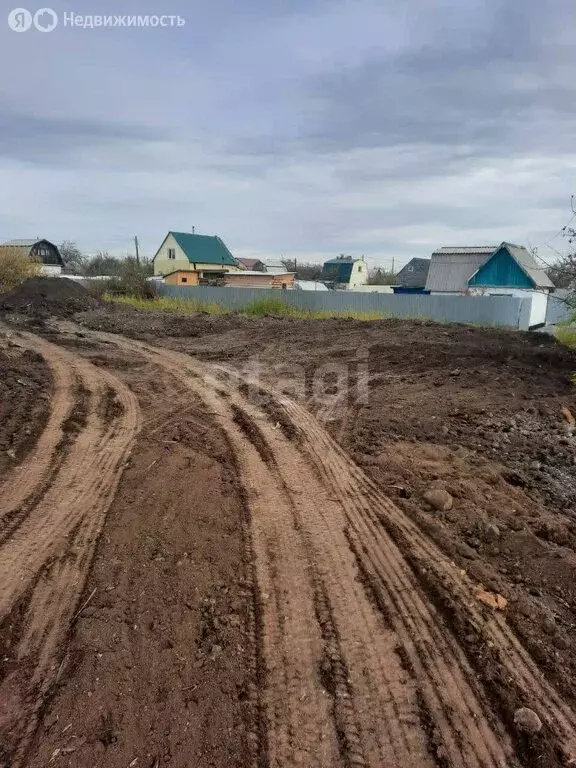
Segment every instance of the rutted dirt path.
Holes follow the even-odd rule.
[[[129,389],[114,377],[70,353],[31,334],[18,334],[19,343],[44,357],[52,370],[54,389],[51,414],[46,428],[32,454],[0,486],[2,505],[0,512],[0,623],[10,640],[10,664],[3,664],[0,682],[0,736],[3,755],[15,767],[24,764],[28,744],[37,724],[37,717],[47,695],[59,675],[63,644],[75,615],[97,539],[131,445],[140,425],[140,413],[136,399]]]
[[[521,739],[512,744],[512,716],[498,687],[508,685],[524,701],[537,704],[545,722],[545,737],[537,746],[554,764],[554,750],[571,750],[576,729],[576,717],[539,672],[502,618],[484,611],[473,598],[474,585],[372,484],[305,410],[284,397],[268,391],[261,405],[246,395],[247,381],[230,385],[230,374],[217,366],[206,366],[183,355],[111,336],[98,335],[163,366],[202,397],[228,435],[242,470],[252,512],[254,551],[263,612],[262,641],[266,672],[263,708],[266,715],[269,765],[400,765],[408,760],[417,765],[503,766],[531,760],[530,748]],[[458,601],[458,609],[469,623],[474,649],[459,644],[434,604],[442,599]],[[479,648],[491,648],[502,668],[492,688],[483,688],[472,665]]]
[[[242,688],[242,744],[231,764],[260,768],[403,768],[408,765],[448,768],[504,768],[565,765],[576,759],[576,714],[538,668],[501,613],[480,604],[474,597],[478,584],[459,568],[367,477],[305,407],[274,390],[230,370],[176,352],[111,334],[83,331],[81,344],[115,352],[116,362],[140,360],[143,375],[135,393],[106,370],[106,353],[95,366],[78,355],[26,334],[22,343],[41,353],[51,366],[55,388],[50,419],[33,455],[4,482],[0,523],[0,621],[9,622],[18,663],[0,679],[0,731],[12,766],[24,765],[42,706],[62,670],[62,642],[76,617],[88,567],[128,451],[141,425],[136,394],[145,413],[145,442],[132,492],[148,510],[136,527],[145,540],[154,532],[147,521],[171,505],[171,492],[180,496],[176,507],[183,520],[161,519],[167,546],[174,547],[180,524],[189,538],[202,520],[202,495],[237,471],[249,516],[242,523],[247,592],[257,597],[245,623],[253,642],[236,644],[251,679]],[[120,565],[132,541],[117,545],[110,577],[126,604],[101,602],[105,631],[114,645],[109,613],[114,604],[118,621],[131,625],[122,635],[124,662],[109,661],[111,671],[94,672],[93,689],[106,673],[108,697],[118,674],[126,678],[117,709],[125,710],[131,737],[116,751],[107,751],[102,766],[136,765],[131,755],[147,752],[142,765],[176,764],[226,765],[214,742],[194,758],[171,744],[170,727],[161,739],[154,731],[155,687],[181,685],[166,695],[174,718],[191,718],[187,693],[216,679],[214,669],[198,679],[198,664],[187,658],[195,635],[181,615],[181,602],[191,610],[193,599],[183,595],[195,582],[184,551],[174,569],[138,564],[135,572]],[[193,458],[169,431],[192,425],[192,446],[214,419],[225,436],[221,468],[210,465],[199,488],[191,489]],[[167,632],[171,636],[182,623],[179,641],[155,647],[156,621],[143,621],[164,581],[174,609]],[[523,705],[536,709],[544,724],[540,735],[528,739],[513,724],[514,709]],[[45,765],[63,733],[34,744],[32,765]],[[56,710],[72,720],[78,690],[67,687]],[[69,758],[69,765],[97,764],[96,752],[81,751]],[[104,709],[102,744],[109,746],[114,733]],[[155,500],[153,465],[162,466],[160,501]],[[151,563],[165,561],[163,550],[154,544]],[[168,449],[172,458],[168,465],[159,457]],[[216,493],[213,515],[224,502]],[[103,640],[97,632],[91,642],[96,647]],[[207,555],[215,543],[208,534]],[[147,396],[149,387],[164,397]],[[155,585],[148,599],[145,584]],[[155,662],[144,672],[148,657]]]

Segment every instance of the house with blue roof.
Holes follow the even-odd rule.
[[[442,247],[432,253],[425,289],[432,294],[441,295],[467,295],[512,296],[531,299],[529,327],[538,327],[545,324],[549,294],[554,290],[554,285],[544,270],[526,248],[503,241],[499,246]]]
[[[368,280],[368,267],[363,257],[354,259],[350,256],[341,255],[338,257],[324,262],[320,280],[332,289],[346,289],[353,290],[355,287],[366,284]]]
[[[218,273],[241,270],[241,266],[221,239],[217,236],[211,236],[189,233],[169,231],[153,258],[154,274],[163,277],[177,272],[188,271],[200,273],[206,273],[205,277],[209,277],[214,273]]]

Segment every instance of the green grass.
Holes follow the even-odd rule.
[[[562,344],[572,350],[576,350],[576,326],[570,325],[567,323],[557,325],[554,334],[556,339]],[[576,385],[576,374],[572,374],[570,378],[573,385]]]
[[[270,315],[287,316],[302,319],[318,319],[341,318],[349,318],[363,320],[381,320],[387,316],[383,313],[364,313],[349,311],[340,312],[324,310],[310,310],[300,309],[291,305],[279,298],[269,298],[257,299],[246,305],[243,309],[239,311],[239,314],[251,316],[263,316]]]
[[[289,305],[280,298],[269,298],[255,299],[244,307],[241,311],[242,314],[253,316],[263,316],[272,314],[277,315],[288,315],[295,316],[298,312],[297,308]]]
[[[246,316],[260,317],[268,315],[272,315],[314,320],[336,318],[347,318],[367,321],[384,319],[386,315],[382,313],[339,312],[304,310],[298,309],[278,298],[266,298],[254,300],[238,311],[231,310],[215,303],[207,303],[192,299],[182,299],[167,297],[158,297],[152,300],[129,296],[107,294],[104,299],[137,308],[135,309],[161,311],[177,315],[187,315],[203,312],[211,314],[238,314]]]
[[[133,296],[128,296],[107,294],[103,297],[107,300],[130,306],[140,310],[145,310],[162,311],[173,314],[182,315],[194,314],[199,312],[203,312],[211,314],[226,314],[227,312],[225,308],[215,303],[211,303],[201,302],[194,299],[182,299],[167,297],[160,297],[153,299],[145,299]]]
[[[576,349],[576,327],[571,325],[557,325],[555,332],[555,336],[558,341],[571,349]]]

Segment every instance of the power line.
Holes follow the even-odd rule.
[[[543,246],[548,248],[558,255],[561,259],[564,258],[564,254],[560,253],[555,247],[551,245],[551,241],[555,240],[559,236],[565,233],[568,228],[576,218],[576,211],[574,207],[574,195],[571,195],[571,205],[572,215],[566,224],[557,231]],[[543,264],[548,268],[552,268],[554,265],[549,263],[539,255],[538,251],[541,246],[537,246],[535,247],[530,247],[532,254]]]
[[[551,238],[549,239],[553,240],[561,234],[564,233],[569,226],[576,217],[576,211],[574,211],[573,214],[567,223]]]

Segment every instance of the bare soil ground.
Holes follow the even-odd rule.
[[[571,376],[576,370],[575,356],[545,336],[411,322],[304,321],[205,316],[184,318],[105,307],[75,316],[75,322],[29,321],[11,315],[11,340],[36,355],[36,376],[53,384],[36,443],[24,443],[11,470],[0,478],[0,765],[141,766],[347,766],[563,766],[576,760],[576,471],[572,416],[576,408]],[[538,734],[519,727],[514,714],[520,706],[534,709],[543,724]],[[431,490],[448,492],[453,505],[433,506]],[[31,356],[3,342],[4,355]],[[0,442],[19,429],[1,425]],[[23,405],[16,424],[31,423]]]
[[[40,355],[24,348],[12,339],[6,339],[4,344],[0,349],[0,443],[0,478],[12,467],[15,466],[34,444],[45,425],[50,410],[49,405],[51,386],[50,370]]]

